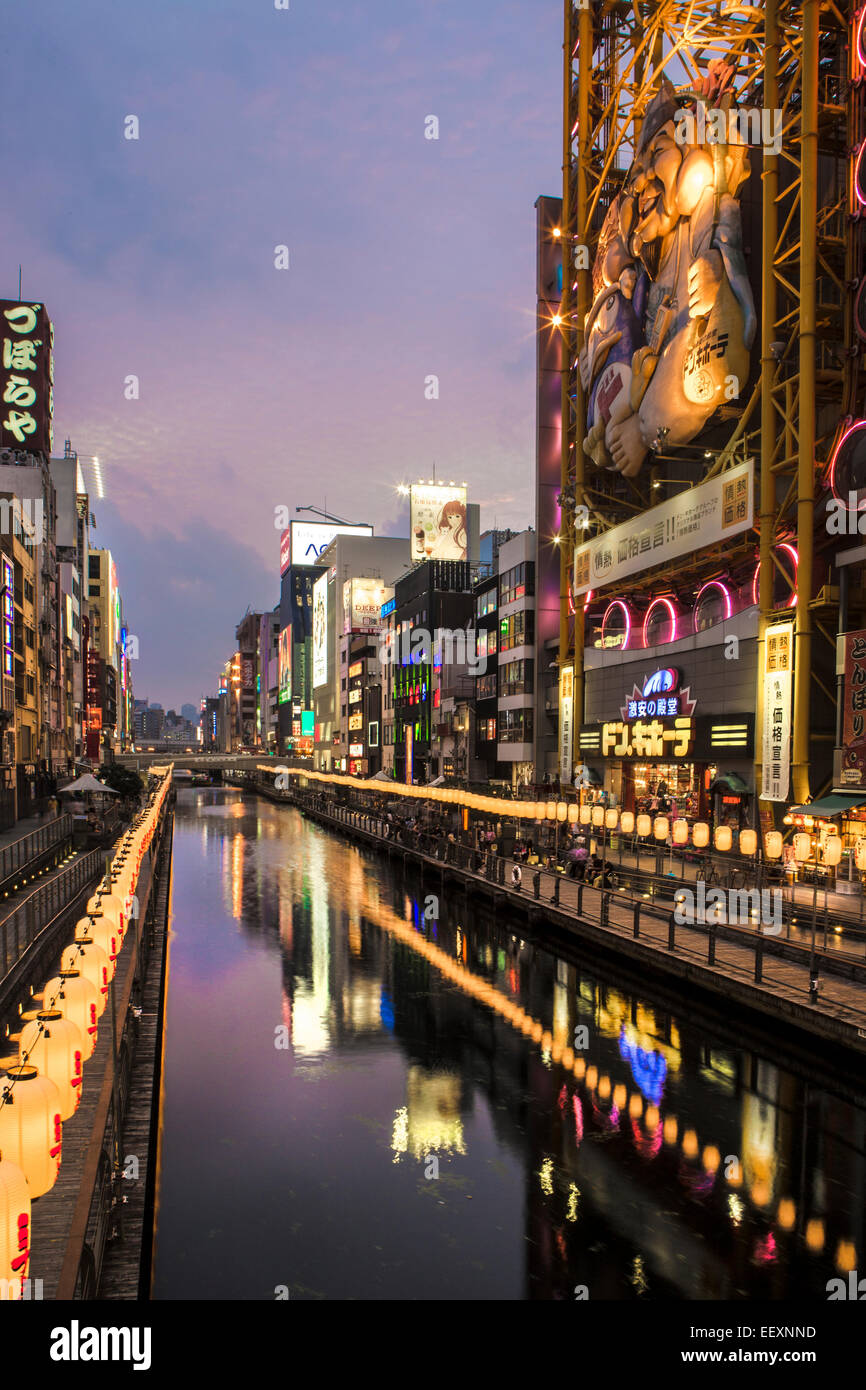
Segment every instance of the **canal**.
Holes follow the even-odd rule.
[[[576,948],[541,945],[526,938],[527,929],[426,880],[303,819],[299,812],[233,790],[184,788],[177,792],[153,1291],[156,1299],[827,1299],[826,1282],[863,1262],[866,1176],[866,1096],[851,1077],[817,1088],[781,1050],[743,1046],[735,1021],[706,1025],[685,1001],[673,1006]]]

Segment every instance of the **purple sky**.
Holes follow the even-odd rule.
[[[392,535],[409,531],[394,484],[431,474],[466,479],[485,526],[531,524],[534,429],[534,200],[560,189],[561,0],[367,0],[292,0],[289,11],[276,11],[272,0],[29,1],[3,10],[3,57],[8,101],[1,136],[7,187],[0,211],[0,297],[16,297],[19,260],[23,265],[23,295],[45,301],[56,327],[56,453],[68,435],[81,456],[100,456],[108,498],[91,502],[98,524],[93,539],[115,554],[129,625],[141,644],[134,691],[170,707],[212,692],[244,610],[274,606],[279,592],[275,505],[314,504]],[[437,374],[441,399],[424,400],[424,378]],[[290,270],[274,269],[274,247],[289,246]],[[124,400],[124,378],[140,378],[140,400]],[[124,140],[124,119],[139,117],[140,140]],[[424,120],[439,118],[439,141],[424,139]]]

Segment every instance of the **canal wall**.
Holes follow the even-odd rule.
[[[391,858],[417,866],[440,891],[461,890],[487,900],[496,911],[505,911],[526,922],[536,937],[580,942],[595,954],[629,967],[639,979],[650,975],[690,1002],[699,997],[730,1019],[731,1005],[785,1033],[787,1046],[812,1049],[816,1040],[850,1066],[851,1054],[866,1055],[866,962],[819,950],[815,954],[821,983],[817,1003],[810,1000],[810,953],[808,948],[735,926],[705,928],[674,924],[671,911],[608,891],[603,893],[555,874],[524,868],[522,886],[516,890],[506,880],[506,860],[492,857],[479,870],[468,866],[480,857],[463,845],[450,847],[455,863],[378,833],[380,818],[340,807],[319,795],[292,790],[283,793],[249,775],[234,780],[234,784],[280,804],[293,804],[310,818]]]

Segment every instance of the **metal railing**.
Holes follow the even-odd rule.
[[[72,815],[64,814],[5,846],[0,849],[0,887],[25,869],[29,863],[72,836]]]
[[[41,931],[86,885],[98,875],[104,864],[104,856],[99,850],[77,857],[70,865],[27,896],[0,925],[0,982],[4,978]]]
[[[792,982],[789,971],[784,979],[775,979],[767,970],[768,963],[790,958],[804,964],[809,957],[807,949],[772,938],[759,929],[737,924],[677,922],[672,898],[655,906],[645,893],[632,893],[620,886],[600,888],[568,878],[564,873],[523,863],[518,886],[512,879],[514,863],[488,849],[468,846],[446,836],[436,836],[423,829],[389,824],[385,816],[369,814],[331,801],[316,793],[296,795],[297,804],[334,822],[442,864],[483,879],[513,893],[515,898],[551,907],[616,934],[651,940],[653,945],[717,968],[716,951],[722,941],[752,951],[752,968],[747,972],[755,982],[803,994],[805,1001],[816,1003],[809,986]],[[861,978],[864,964],[862,952],[856,960],[818,950],[815,954],[820,974],[837,974],[835,967],[850,967],[852,978]],[[866,1009],[846,1002],[847,1011],[866,1018]]]

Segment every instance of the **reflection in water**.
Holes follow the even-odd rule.
[[[595,1299],[826,1297],[826,1280],[863,1259],[866,1110],[852,1083],[835,1094],[809,1083],[781,1055],[757,1056],[668,1008],[617,985],[614,970],[520,938],[506,920],[441,888],[438,921],[425,916],[427,885],[281,808],[231,792],[182,790],[177,798],[155,1297],[268,1298],[279,1284],[302,1298],[572,1298],[579,1284]]]

